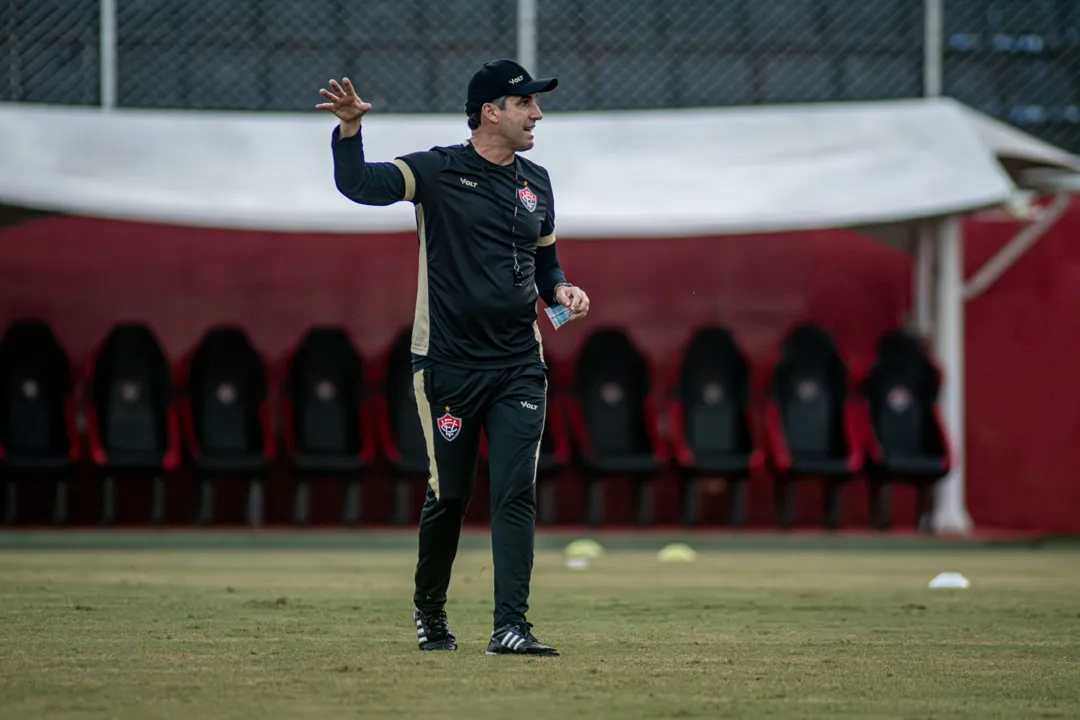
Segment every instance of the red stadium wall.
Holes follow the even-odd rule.
[[[314,322],[343,323],[364,355],[380,354],[413,313],[416,247],[413,236],[294,235],[181,228],[75,218],[51,218],[0,229],[0,326],[17,317],[39,316],[51,323],[75,361],[83,358],[114,322],[135,319],[151,323],[174,358],[191,347],[209,324],[241,322],[264,352],[277,357]],[[884,245],[847,232],[818,232],[798,236],[560,242],[560,254],[570,278],[588,289],[594,305],[587,324],[545,331],[545,348],[557,360],[573,353],[591,326],[622,324],[657,361],[669,362],[695,324],[720,322],[732,327],[754,362],[766,364],[783,332],[795,321],[811,318],[831,328],[844,354],[859,364],[869,358],[876,335],[903,317],[910,299],[910,258]],[[1073,443],[1080,417],[1072,398],[1080,398],[1080,379],[1072,369],[1073,343],[1080,343],[1080,251],[1069,236],[1080,231],[1079,205],[968,311],[968,506],[978,527],[1080,532],[1080,486],[1070,481],[1080,468],[1080,446]],[[1015,232],[1016,225],[973,221],[967,224],[969,274]],[[365,485],[364,518],[384,520],[391,493],[385,479],[373,478]],[[71,519],[93,520],[98,507],[93,482],[72,489]],[[752,486],[751,521],[757,525],[771,523],[771,487],[767,481]],[[288,481],[279,479],[269,488],[268,520],[284,521],[291,498]],[[316,491],[315,519],[335,520],[340,494],[330,486]],[[865,489],[858,482],[846,500],[848,525],[865,524]],[[800,496],[804,523],[818,521],[818,488],[807,485]],[[675,520],[671,480],[661,482],[658,520]],[[185,521],[187,491],[170,489],[170,519]],[[910,495],[899,491],[895,502],[897,524],[912,524]],[[580,494],[567,485],[560,506],[572,521]],[[480,503],[470,515],[482,520]]]

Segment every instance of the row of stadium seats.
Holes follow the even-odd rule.
[[[12,489],[17,478],[62,478],[76,463],[89,462],[107,482],[102,519],[109,521],[115,499],[111,483],[123,473],[158,475],[187,467],[203,482],[197,521],[212,521],[212,480],[235,475],[249,479],[249,522],[260,523],[259,479],[275,461],[285,462],[298,482],[297,519],[303,521],[306,481],[316,476],[339,476],[349,483],[343,519],[353,521],[363,471],[381,463],[397,480],[396,520],[408,516],[409,487],[427,480],[427,453],[413,394],[408,327],[382,358],[363,358],[340,327],[314,327],[278,362],[264,359],[241,327],[215,326],[175,365],[167,359],[152,329],[140,324],[116,325],[79,370],[74,368],[48,325],[33,320],[12,324],[0,341],[0,465]],[[755,388],[750,365],[731,332],[722,327],[699,328],[663,374],[620,328],[595,329],[572,360],[549,364],[548,418],[537,471],[542,508],[551,506],[552,479],[571,465],[585,477],[587,520],[601,523],[605,479],[637,479],[636,516],[640,523],[650,522],[652,479],[668,468],[678,469],[684,521],[696,523],[699,481],[723,477],[731,488],[730,523],[745,523],[747,480],[767,474],[776,482],[776,522],[787,528],[795,522],[793,487],[807,477],[825,479],[825,524],[840,526],[839,500],[843,484],[864,474],[870,481],[873,523],[888,526],[887,485],[894,481],[916,482],[925,511],[931,485],[949,471],[949,450],[936,403],[941,375],[918,341],[898,330],[885,333],[878,341],[876,359],[866,372],[852,372],[824,328],[804,323],[785,336],[765,384]],[[15,519],[14,491],[8,493],[7,521]],[[160,498],[155,498],[150,519],[161,520]]]

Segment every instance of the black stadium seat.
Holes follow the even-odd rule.
[[[79,457],[79,440],[76,428],[72,370],[68,356],[47,324],[34,318],[11,323],[0,342],[0,468],[7,486],[7,498],[4,521],[11,524],[17,517],[17,479],[55,481],[54,522],[62,522],[66,515],[66,475]]]
[[[667,449],[659,435],[657,410],[651,391],[651,369],[647,359],[621,329],[598,329],[586,340],[574,365],[572,382],[567,399],[569,413],[580,458],[587,480],[588,521],[594,525],[602,522],[603,480],[614,477],[629,477],[636,481],[636,507],[634,513],[639,524],[651,522],[651,479],[661,470],[666,459]]]
[[[181,454],[178,411],[172,394],[172,373],[169,363],[153,330],[145,324],[125,323],[114,327],[91,356],[86,367],[87,400],[86,411],[88,440],[93,464],[103,476],[102,523],[114,520],[117,480],[153,480],[150,520],[154,523],[164,519],[164,474],[177,470]]]
[[[769,458],[776,477],[776,515],[779,526],[789,527],[795,522],[794,483],[802,478],[820,478],[824,480],[825,526],[836,529],[840,523],[840,497],[843,484],[860,471],[862,451],[858,441],[854,401],[850,393],[848,369],[829,334],[817,324],[805,323],[794,328],[783,341],[780,360],[773,369],[766,405],[766,418],[769,446]]]
[[[669,420],[674,459],[680,471],[683,491],[683,519],[686,524],[696,524],[700,519],[700,479],[724,479],[729,493],[729,523],[737,526],[745,523],[747,508],[747,480],[764,469],[764,454],[755,442],[751,409],[752,390],[749,365],[730,330],[718,327],[706,327],[694,332],[673,368],[673,376],[669,384]]]
[[[343,328],[318,326],[310,329],[294,350],[286,357],[283,375],[282,412],[283,432],[288,460],[298,480],[294,516],[298,523],[306,522],[309,499],[309,479],[314,476],[338,476],[348,481],[342,519],[351,524],[358,519],[359,473],[373,462],[376,448],[374,425],[365,391],[364,363]]]
[[[413,486],[422,479],[426,486],[429,469],[427,442],[420,422],[414,390],[411,356],[411,328],[405,328],[399,334],[385,356],[382,371],[382,391],[377,399],[377,419],[383,452],[389,461],[396,483],[393,516],[396,523],[405,524],[409,519]]]
[[[929,518],[933,485],[950,471],[949,445],[938,402],[942,375],[917,338],[901,330],[893,330],[882,335],[877,344],[875,361],[860,388],[867,412],[864,427],[864,444],[867,450],[866,469],[870,484],[871,522],[877,528],[886,529],[890,522],[888,482],[913,483],[917,487],[916,514],[924,527]]]
[[[200,475],[201,487],[198,522],[210,522],[212,518],[212,479],[219,476],[245,476],[248,480],[248,523],[255,525],[262,523],[262,476],[275,456],[275,440],[269,406],[269,386],[265,361],[251,343],[246,333],[238,327],[220,326],[208,331],[182,367],[184,398],[182,408],[182,418],[189,454]]]

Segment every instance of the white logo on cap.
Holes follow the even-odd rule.
[[[524,76],[518,76],[508,81],[510,82],[509,83],[513,85],[518,83],[522,81]]]

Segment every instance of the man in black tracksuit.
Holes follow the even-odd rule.
[[[549,306],[565,305],[577,320],[589,311],[586,293],[566,282],[555,249],[553,192],[548,171],[516,154],[533,146],[532,130],[541,116],[535,96],[555,88],[557,79],[532,79],[522,66],[503,59],[484,65],[470,81],[465,109],[473,137],[462,144],[409,154],[388,162],[365,161],[359,120],[372,107],[360,99],[347,78],[320,92],[328,102],[317,105],[340,118],[331,138],[337,187],[347,198],[366,205],[386,205],[405,200],[415,204],[419,248],[419,271],[412,339],[414,389],[429,454],[429,486],[421,517],[414,597],[414,617],[420,650],[456,650],[456,640],[449,629],[444,606],[466,506],[472,493],[481,428],[485,431],[490,449],[492,538],[495,573],[495,614],[488,654],[558,655],[557,651],[536,641],[526,620],[533,556],[536,469],[546,412],[546,377],[536,306],[538,296]]]

